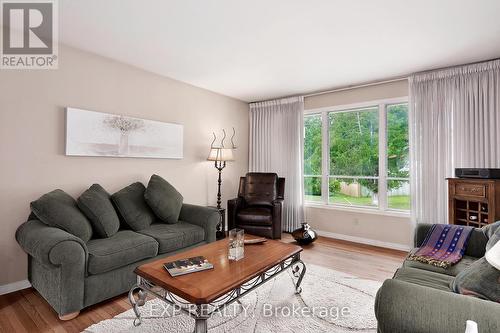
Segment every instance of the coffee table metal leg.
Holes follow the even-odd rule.
[[[194,333],[207,333],[208,329],[207,324],[207,318],[196,318],[195,321],[195,328]]]
[[[293,275],[298,278],[298,279],[295,285],[296,290],[296,294],[300,294],[302,292],[301,283],[306,272],[306,267],[305,263],[301,260],[298,260],[294,265],[292,269]],[[302,269],[299,268],[299,265],[301,265]]]
[[[147,294],[139,285],[134,285],[130,290],[128,295],[129,301],[133,308],[134,314],[135,312],[136,317],[133,322],[134,326],[139,326],[142,322],[141,315],[139,309],[139,307],[144,305],[146,300]],[[136,302],[133,294],[135,290],[139,290],[138,294],[138,298]]]
[[[207,305],[203,304],[201,305],[197,305],[196,308],[195,326],[194,333],[207,333],[208,329],[207,320],[209,316],[208,314],[208,310]]]

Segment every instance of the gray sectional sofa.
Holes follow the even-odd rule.
[[[437,332],[460,333],[465,332],[465,324],[467,320],[472,320],[478,323],[479,332],[500,332],[500,304],[495,302],[455,293],[451,290],[451,283],[455,276],[467,268],[473,263],[485,255],[485,250],[488,239],[482,229],[475,228],[472,233],[463,258],[460,262],[448,269],[444,269],[420,262],[405,260],[401,268],[397,270],[393,278],[385,281],[377,294],[375,304],[375,312],[378,323],[378,333],[402,332],[423,333]],[[417,226],[415,237],[415,248],[421,245],[431,226],[430,224],[421,224]]]
[[[16,239],[28,256],[28,278],[32,285],[47,301],[59,315],[61,319],[69,319],[76,316],[81,309],[126,292],[137,281],[133,269],[143,263],[170,255],[177,252],[215,241],[216,237],[216,227],[220,218],[219,212],[212,208],[179,203],[175,220],[170,216],[168,222],[156,217],[148,209],[140,196],[135,196],[135,202],[126,202],[128,219],[144,219],[145,214],[153,222],[130,228],[135,223],[125,223],[122,215],[118,226],[108,235],[102,230],[98,230],[92,224],[92,234],[88,240],[83,236],[77,237],[79,225],[65,225],[62,219],[62,225],[50,225],[54,220],[61,219],[70,212],[78,214],[75,207],[76,203],[68,199],[63,209],[57,199],[55,208],[50,211],[50,205],[44,202],[42,207],[39,202],[32,203],[32,210],[38,209],[37,214],[32,213],[29,219],[19,227],[16,233]],[[46,214],[54,213],[53,210],[60,210],[57,214],[47,221]],[[109,208],[106,213],[94,214],[96,218],[106,216],[110,213]],[[136,212],[132,209],[139,204]],[[82,217],[74,216],[73,221]],[[118,211],[116,215],[121,215],[122,211]],[[61,196],[60,189],[56,196]],[[53,192],[46,194],[54,196]]]

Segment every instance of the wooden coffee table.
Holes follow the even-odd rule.
[[[140,266],[135,269],[138,279],[138,283],[132,287],[129,293],[129,298],[136,316],[134,323],[136,327],[141,324],[141,316],[139,307],[145,304],[145,299],[149,293],[171,305],[177,307],[195,319],[195,333],[207,332],[207,319],[214,313],[221,310],[241,297],[268,281],[288,268],[292,268],[293,275],[297,280],[295,284],[296,294],[301,292],[300,285],[306,271],[306,266],[300,259],[301,247],[295,245],[274,240],[269,240],[261,245],[244,245],[245,257],[238,261],[231,261],[227,259],[228,249],[228,240],[224,239],[148,263]],[[164,263],[195,256],[204,256],[214,265],[214,269],[198,272],[172,278],[163,266]],[[245,235],[246,240],[256,236]],[[133,294],[138,290],[138,296]]]

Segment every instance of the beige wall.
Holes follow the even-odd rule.
[[[75,197],[95,182],[100,183],[111,193],[135,181],[147,182],[152,173],[157,173],[170,181],[184,196],[186,202],[204,205],[216,203],[216,171],[212,164],[206,161],[212,132],[235,127],[237,132],[236,140],[239,147],[235,154],[236,161],[230,163],[223,173],[223,185],[224,201],[236,193],[238,177],[247,171],[248,161],[248,107],[246,103],[150,73],[101,57],[66,47],[60,47],[59,70],[19,71],[0,70],[0,152],[1,160],[0,185],[0,217],[1,221],[0,246],[0,285],[26,279],[26,256],[14,239],[15,229],[26,220],[29,213],[29,203],[43,194],[56,188],[63,189]],[[126,115],[167,122],[176,122],[184,125],[184,158],[180,160],[127,158],[69,157],[64,155],[65,130],[64,111],[65,106]]]
[[[411,243],[413,227],[408,216],[386,215],[375,213],[356,211],[351,210],[308,206],[305,211],[306,219],[311,226],[329,236],[379,245],[400,248],[410,247]],[[305,98],[305,110],[332,106],[353,104],[389,98],[403,97],[408,95],[408,84],[407,80],[329,93]]]

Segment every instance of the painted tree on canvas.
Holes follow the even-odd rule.
[[[129,145],[129,135],[133,132],[138,131],[144,129],[145,125],[143,120],[137,119],[121,116],[109,116],[104,119],[104,125],[109,128],[120,132],[120,139],[118,147],[118,154],[123,155],[128,155],[130,150]]]

